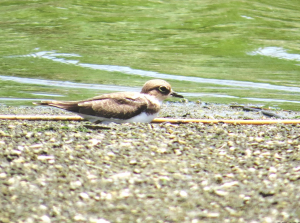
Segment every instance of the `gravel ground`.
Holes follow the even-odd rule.
[[[187,124],[172,125],[168,123],[156,124],[111,124],[107,126],[93,125],[87,122],[49,121],[14,121],[0,120],[0,222],[41,222],[45,223],[56,222],[89,222],[93,223],[124,222],[253,222],[264,222],[268,223],[279,222],[300,222],[300,138],[300,125],[267,125]],[[232,109],[225,105],[208,105],[188,103],[166,103],[159,117],[266,119],[259,112],[243,112],[240,108]],[[69,114],[57,109],[41,107],[16,107],[0,106],[0,114]],[[281,116],[287,118],[298,118],[300,113],[285,111],[272,111]]]

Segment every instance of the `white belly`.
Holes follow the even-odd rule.
[[[129,119],[112,119],[101,117],[88,115],[80,114],[76,113],[85,119],[89,120],[91,122],[95,122],[99,121],[103,123],[103,124],[107,124],[112,122],[117,123],[132,123],[136,122],[145,123],[150,123],[153,119],[157,117],[158,113],[152,114],[153,115],[148,115],[144,112],[142,112],[142,113]]]
[[[149,123],[155,118],[157,117],[158,113],[152,114],[153,115],[148,115],[144,112],[142,112],[142,113],[125,121],[126,122],[132,123],[134,122]]]

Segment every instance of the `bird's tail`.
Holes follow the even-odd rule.
[[[39,102],[33,102],[34,105],[45,105],[59,108],[74,112],[78,112],[79,109],[78,102],[74,101],[43,101]]]

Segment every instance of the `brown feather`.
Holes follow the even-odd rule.
[[[91,98],[86,100],[78,101],[43,101],[39,103],[33,103],[39,105],[46,105],[55,107],[63,109],[69,111],[77,113],[90,120],[94,120],[94,117],[98,117],[97,120],[113,119],[114,121],[119,120],[123,121],[134,117],[144,112],[149,115],[155,115],[153,116],[149,116],[151,120],[160,109],[160,103],[164,100],[169,96],[181,97],[183,96],[179,95],[172,91],[170,84],[163,80],[159,80],[155,79],[146,82],[143,87],[141,93],[124,92],[105,94]],[[146,118],[147,122],[150,121]]]
[[[154,104],[145,97],[136,97],[136,93],[114,93],[110,94],[106,94],[102,95],[89,99],[81,101],[44,101],[35,104],[43,105],[47,105],[82,114],[107,118],[128,119],[140,114],[140,113],[145,112],[148,114],[153,114],[158,112],[161,107],[156,104]],[[125,95],[127,97],[121,97]]]
[[[40,105],[46,105],[55,107],[59,108],[73,112],[78,112],[79,110],[78,102],[76,101],[41,101],[43,102],[35,103],[33,104]]]

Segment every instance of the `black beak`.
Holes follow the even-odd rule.
[[[183,96],[176,93],[177,92],[172,92],[170,95],[174,97],[183,98],[185,98]]]

